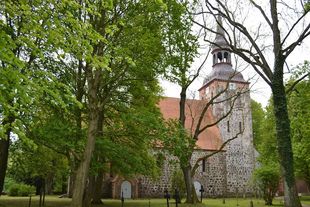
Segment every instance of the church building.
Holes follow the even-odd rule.
[[[196,191],[200,195],[199,190],[202,184],[205,190],[204,196],[209,197],[235,196],[237,194],[241,196],[252,192],[251,180],[255,165],[255,152],[253,144],[252,123],[252,119],[250,103],[249,82],[246,81],[241,73],[233,69],[231,61],[231,54],[226,44],[224,32],[220,23],[217,28],[217,32],[212,51],[212,59],[213,63],[211,72],[204,80],[203,84],[198,90],[200,95],[199,100],[192,100],[188,99],[186,102],[186,128],[190,131],[192,126],[196,124],[203,108],[211,99],[214,103],[209,107],[207,112],[203,121],[205,125],[221,119],[221,121],[213,126],[208,128],[200,134],[196,143],[197,147],[192,157],[192,162],[205,155],[213,152],[219,150],[223,143],[231,139],[220,152],[201,162],[194,178],[194,184]],[[161,178],[154,180],[145,176],[141,176],[128,180],[116,177],[112,182],[112,198],[119,198],[123,192],[124,198],[136,198],[163,197],[163,193],[166,188],[171,190],[171,177],[175,169],[170,163],[167,157],[162,170]],[[179,113],[179,98],[166,97],[161,100],[158,105],[164,118],[167,119],[178,119]],[[217,21],[221,22],[221,18]]]

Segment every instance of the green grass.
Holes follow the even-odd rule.
[[[303,204],[310,206],[310,196],[302,196],[301,199]]]
[[[228,199],[225,199],[225,205],[222,199],[204,199],[202,204],[198,204],[194,206],[199,207],[249,207],[251,199],[239,199],[232,198]],[[149,207],[149,201],[151,207],[166,207],[166,200],[162,199],[150,199],[152,200],[144,199],[137,200],[125,200],[124,207]],[[0,207],[28,207],[29,197],[16,197],[0,196]],[[59,198],[56,196],[47,196],[45,202],[45,207],[69,207],[70,205],[71,199],[65,198]],[[121,207],[121,203],[120,200],[105,199],[103,200],[104,204],[102,205],[93,205],[93,207]],[[253,199],[254,207],[264,207],[264,201],[262,200]],[[32,202],[31,207],[38,207],[39,200],[39,196],[32,196]],[[310,206],[310,196],[306,197],[302,197],[302,203]],[[281,199],[274,199],[274,206],[283,206],[281,203]],[[180,204],[179,207],[193,207],[193,205]],[[175,207],[175,204],[173,200],[170,200],[170,207]]]

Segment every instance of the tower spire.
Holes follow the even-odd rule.
[[[224,31],[223,26],[222,17],[219,13],[218,15],[217,20],[217,29],[216,34],[217,32],[216,36],[219,36],[224,37]]]
[[[213,48],[212,46],[213,51],[216,50],[220,49],[218,48],[223,48],[227,47],[227,44],[225,38],[225,32],[223,28],[223,25],[222,18],[221,14],[218,14],[217,17],[216,24],[217,22],[216,32],[216,36],[215,38]]]

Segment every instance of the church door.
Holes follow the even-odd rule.
[[[200,193],[201,185],[198,181],[194,181],[194,186],[196,193],[198,197],[199,198],[201,194]]]
[[[121,196],[120,194],[121,198],[123,193],[123,197],[126,199],[130,199],[131,197],[131,183],[127,181],[123,181],[121,185]]]

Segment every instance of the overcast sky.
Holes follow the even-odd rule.
[[[259,102],[265,107],[267,104],[270,97],[271,92],[270,88],[254,71],[251,67],[245,68],[247,69],[237,67],[237,70],[241,71],[246,81],[250,79],[251,85],[251,98]],[[287,58],[287,66],[291,69],[297,65],[302,63],[306,60],[310,60],[310,36],[304,40],[301,46],[296,47],[295,51]],[[211,63],[212,65],[212,56],[210,56],[207,61],[201,73],[201,76],[190,86],[188,94],[188,98],[192,98],[192,93],[195,93],[195,98],[198,98],[198,90],[202,85],[204,77],[211,72],[212,68]],[[180,89],[176,84],[173,84],[165,80],[161,80],[161,84],[164,90],[163,95],[170,97],[179,97]],[[255,29],[255,23],[260,20],[257,19],[257,15],[253,15],[249,17],[252,25]],[[202,57],[197,59],[193,64],[193,68],[197,67],[204,57],[202,53]],[[233,59],[232,63],[234,68],[236,67]],[[273,56],[271,52],[269,57]],[[272,66],[272,59],[270,59],[271,64]],[[286,75],[287,79],[290,75]],[[309,14],[308,17],[309,20]]]
[[[270,97],[271,91],[269,86],[256,74],[252,68],[248,68],[242,72],[243,75],[246,80],[252,78],[251,83],[251,98],[260,103],[265,107],[267,104]],[[307,44],[298,47],[289,57],[287,62],[290,67],[293,67],[299,64],[304,62],[304,60],[310,60],[310,38],[307,38]],[[202,72],[203,75],[192,84],[189,90],[189,98],[191,97],[191,93],[195,93],[195,98],[198,98],[198,89],[202,86],[204,77],[211,72],[212,68],[211,63],[213,58],[209,58]],[[180,91],[180,87],[177,85],[165,80],[161,80],[161,85],[164,91],[162,95],[169,97],[179,97]]]

